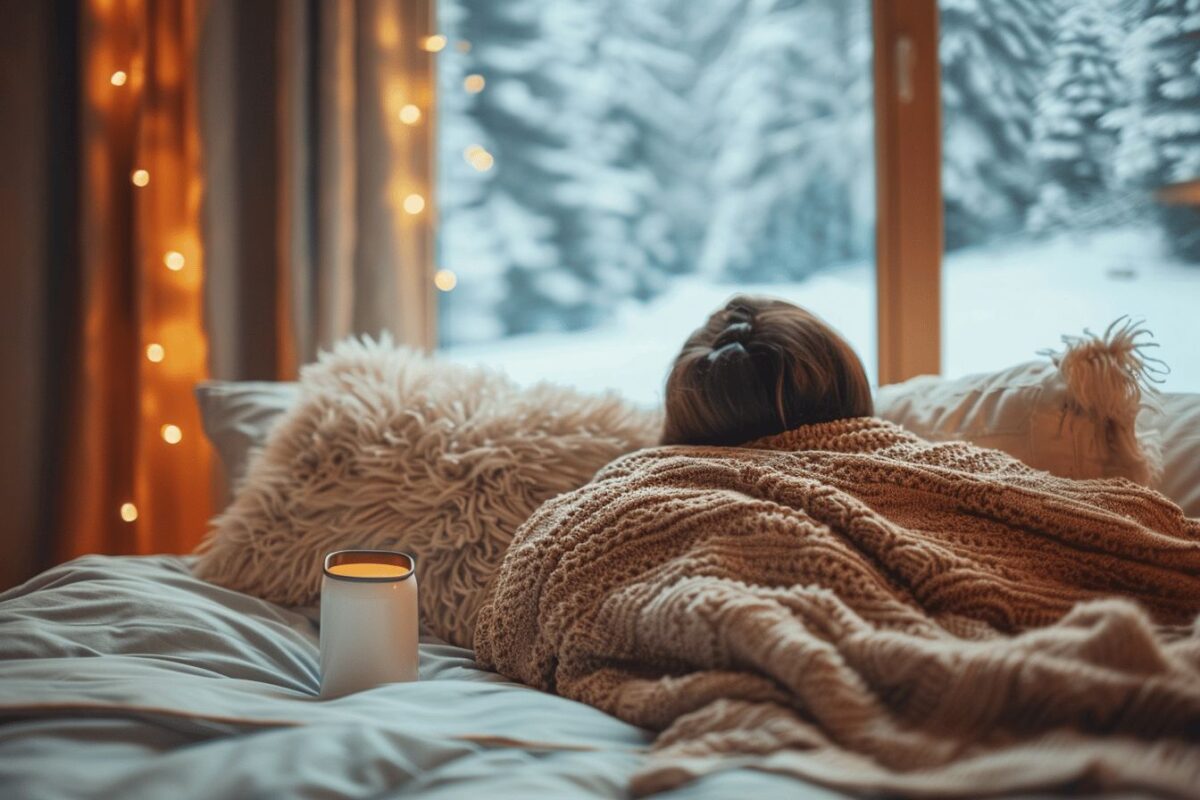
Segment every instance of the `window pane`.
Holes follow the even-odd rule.
[[[642,401],[658,400],[670,361],[688,334],[735,292],[766,293],[806,305],[847,335],[874,375],[874,189],[869,0],[779,0],[775,2],[655,0],[440,0],[440,26],[448,41],[439,56],[440,277],[440,344],[451,357],[500,365],[520,380],[553,379],[591,388],[614,387]]]
[[[1200,390],[1200,326],[1196,322],[1200,288],[1200,213],[1181,187],[1162,189],[1200,178],[1200,5],[1194,0],[1098,0],[1086,3],[1055,0],[940,0],[946,253],[943,272],[943,371],[951,375],[994,369],[1036,357],[1037,350],[1060,346],[1060,335],[1101,330],[1123,314],[1144,321],[1162,347],[1148,352],[1165,360],[1172,370],[1162,387],[1172,391]]]

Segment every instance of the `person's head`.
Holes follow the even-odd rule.
[[[736,445],[808,424],[874,414],[869,384],[862,363],[849,345],[836,332],[810,312],[784,301],[737,295],[690,336],[675,361],[667,382],[663,444]]]

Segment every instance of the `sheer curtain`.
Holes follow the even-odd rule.
[[[291,378],[318,350],[351,333],[390,330],[400,341],[423,346],[433,345],[433,308],[429,286],[431,257],[432,55],[423,48],[433,16],[430,3],[366,1],[237,3],[227,0],[211,4],[205,22],[197,72],[207,188],[203,218],[208,267],[206,290],[213,376],[221,378]],[[403,122],[399,111],[409,105],[419,109],[417,124]],[[417,196],[424,207],[414,215],[405,211],[405,200]]]
[[[42,330],[53,332],[43,359],[42,401],[62,413],[36,437],[46,467],[39,478],[41,564],[87,552],[140,553],[189,550],[199,540],[213,511],[208,480],[212,461],[191,396],[195,382],[206,379],[289,379],[321,348],[349,334],[389,331],[402,343],[432,345],[432,123],[431,1],[425,0],[261,0],[88,0],[81,4],[54,3],[52,50],[69,52],[79,61],[76,81],[46,100],[69,110],[72,153],[46,153],[75,171],[62,185],[71,202],[45,202],[40,214],[71,243],[40,259],[47,296]]]

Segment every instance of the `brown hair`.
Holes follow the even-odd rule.
[[[664,444],[736,445],[812,423],[874,414],[870,388],[862,363],[847,342],[815,315],[787,302],[766,298],[736,296],[690,336],[676,360],[667,382]]]

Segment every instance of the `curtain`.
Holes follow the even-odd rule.
[[[433,123],[431,4],[428,0],[260,0],[85,0],[64,16],[76,27],[69,37],[58,33],[53,46],[77,51],[78,81],[53,103],[72,104],[74,154],[48,153],[74,167],[73,201],[48,210],[52,225],[68,234],[50,272],[47,328],[57,337],[43,368],[54,373],[43,400],[61,412],[38,440],[50,464],[41,483],[45,562],[89,552],[124,553],[183,552],[195,547],[213,511],[209,478],[213,464],[192,396],[195,383],[207,379],[289,379],[322,348],[349,334],[390,331],[399,342],[426,348],[433,343],[432,137]]]
[[[422,45],[430,31],[431,3],[345,0],[239,3],[228,0],[210,6],[198,71],[207,185],[203,224],[208,256],[207,304],[214,376],[231,379],[289,379],[322,348],[352,333],[390,331],[400,342],[427,347],[433,345],[432,272],[432,58]],[[418,124],[403,122],[401,112],[407,105],[418,108]]]
[[[66,391],[61,485],[53,488],[60,504],[56,553],[58,560],[87,552],[137,553],[184,550],[193,544],[210,511],[207,495],[210,456],[190,393],[194,381],[205,376],[207,345],[202,326],[203,247],[196,234],[202,188],[194,93],[189,88],[189,67],[196,50],[198,5],[192,0],[144,3],[137,0],[90,0],[82,5],[80,20],[79,135],[78,273],[72,290],[77,297],[76,340],[70,344],[77,357],[51,367],[75,372],[63,383]]]

